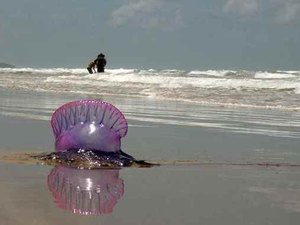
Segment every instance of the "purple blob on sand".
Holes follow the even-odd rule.
[[[51,120],[51,124],[55,137],[55,145],[56,151],[65,151],[79,149],[108,152],[120,152],[121,148],[121,138],[127,134],[128,128],[127,121],[122,113],[117,108],[110,104],[99,100],[80,100],[65,104],[56,110],[53,114]]]

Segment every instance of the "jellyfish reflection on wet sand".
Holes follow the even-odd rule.
[[[95,215],[110,214],[113,210],[119,200],[120,200],[124,193],[124,182],[119,176],[119,169],[83,170],[62,166],[58,166],[53,168],[48,176],[48,187],[53,196],[54,200],[58,207],[72,212],[76,214],[85,215]]]

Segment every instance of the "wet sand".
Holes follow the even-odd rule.
[[[66,168],[6,161],[0,161],[0,189],[1,203],[0,218],[1,224],[9,225],[34,224],[145,224],[259,224],[298,224],[300,217],[300,168],[293,165],[300,165],[299,148],[300,140],[292,125],[272,129],[276,135],[269,135],[252,132],[236,132],[220,126],[200,126],[200,120],[186,116],[186,123],[180,124],[163,118],[162,111],[177,117],[179,112],[186,115],[191,111],[202,116],[207,108],[201,106],[185,105],[180,103],[133,99],[118,99],[111,97],[102,97],[121,109],[129,120],[129,134],[123,139],[122,146],[123,150],[139,159],[168,162],[167,165],[150,168],[125,168],[118,170],[85,171]],[[1,96],[0,133],[0,145],[1,155],[31,152],[35,153],[52,151],[54,144],[49,122],[51,114],[56,107],[65,102],[89,96],[80,96],[47,94],[37,97],[30,93],[22,93],[18,91]],[[244,109],[232,109],[232,124],[238,125],[243,119],[238,120],[237,115],[242,115]],[[226,117],[227,110],[220,108],[211,108],[212,112],[217,110]],[[210,121],[212,125],[222,122],[216,119],[210,118],[201,122]],[[278,113],[271,111],[259,112],[272,116]],[[293,113],[279,116],[286,116],[287,120],[293,118]],[[140,116],[143,115],[149,119],[142,121]],[[152,118],[148,110],[142,110],[147,108],[152,110]],[[263,131],[269,127],[261,125]],[[139,114],[134,114],[139,110]]]

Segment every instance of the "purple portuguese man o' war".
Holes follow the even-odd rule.
[[[56,141],[55,142],[56,151],[67,151],[73,149],[77,149],[92,150],[106,152],[113,152],[115,153],[120,152],[121,142],[121,138],[127,134],[128,128],[127,121],[122,113],[117,108],[110,104],[99,100],[83,100],[79,101],[71,102],[62,106],[55,111],[52,117],[51,122]]]
[[[136,165],[142,167],[148,167],[152,165],[146,162],[137,160],[131,156],[125,153],[121,149],[121,138],[126,136],[128,129],[128,124],[123,114],[114,106],[106,102],[99,100],[79,100],[64,104],[53,113],[51,120],[51,124],[55,138],[55,146],[56,152],[51,154],[42,156],[41,159],[51,164],[50,160],[55,160],[61,164],[66,164],[72,166],[87,168],[118,167]]]

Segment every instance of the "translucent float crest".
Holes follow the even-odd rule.
[[[97,150],[107,152],[116,152],[120,150],[120,146],[121,144],[120,139],[126,135],[128,130],[128,126],[127,121],[122,113],[117,108],[110,104],[99,100],[80,100],[65,104],[56,110],[52,115],[51,124],[56,140],[55,146],[57,151],[64,151],[74,149]]]

